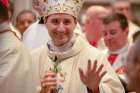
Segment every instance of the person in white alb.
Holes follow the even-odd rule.
[[[34,74],[33,78],[36,83],[37,89],[40,93],[93,93],[124,93],[124,89],[119,79],[116,74],[111,67],[111,66],[99,51],[95,48],[90,45],[89,44],[82,36],[74,32],[75,27],[76,27],[78,15],[84,1],[85,0],[47,0],[46,3],[46,9],[44,12],[44,18],[45,26],[47,27],[50,38],[50,40],[39,48],[32,52],[33,63],[32,64],[32,73]]]
[[[117,13],[113,13],[115,14],[112,14],[108,16],[103,19],[104,28],[103,33],[103,37],[105,44],[107,48],[107,49],[103,51],[110,64],[111,64],[116,73],[119,75],[123,83],[124,80],[124,83],[123,84],[127,83],[126,76],[125,77],[125,72],[124,65],[126,61],[126,58],[129,46],[130,45],[128,41],[128,34],[129,32],[128,27],[128,23],[126,18],[123,14]]]
[[[32,77],[30,72],[30,68],[31,58],[29,54],[23,45],[20,41],[15,35],[13,31],[11,30],[10,25],[10,20],[8,14],[8,0],[0,0],[0,93],[35,93],[35,88],[33,84]]]

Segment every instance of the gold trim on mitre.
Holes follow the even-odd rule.
[[[69,14],[77,18],[81,9],[84,2],[84,0],[46,0],[45,10],[43,14],[45,16],[46,16],[57,13],[64,13]]]

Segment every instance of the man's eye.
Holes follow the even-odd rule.
[[[116,30],[115,32],[114,30],[110,32],[111,35],[115,35],[116,34]]]
[[[51,21],[53,22],[51,23],[58,24],[59,24],[59,21],[56,19],[55,19]]]
[[[69,20],[64,20],[64,24],[67,25],[71,23],[71,21]]]

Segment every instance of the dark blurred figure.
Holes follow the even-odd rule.
[[[139,35],[131,47],[128,53],[126,64],[126,70],[128,78],[128,89],[132,91],[135,91],[136,93],[140,93],[140,35]]]

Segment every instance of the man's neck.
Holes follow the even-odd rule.
[[[118,54],[122,53],[128,49],[129,44],[127,42],[123,47],[114,51],[109,51],[109,54]]]
[[[71,48],[72,48],[74,41],[75,43],[76,36],[74,35],[71,39],[70,41],[63,45],[59,47],[54,45],[54,43],[52,41],[48,42],[49,47],[50,45],[50,49],[51,51],[60,52],[64,52],[70,49]]]

